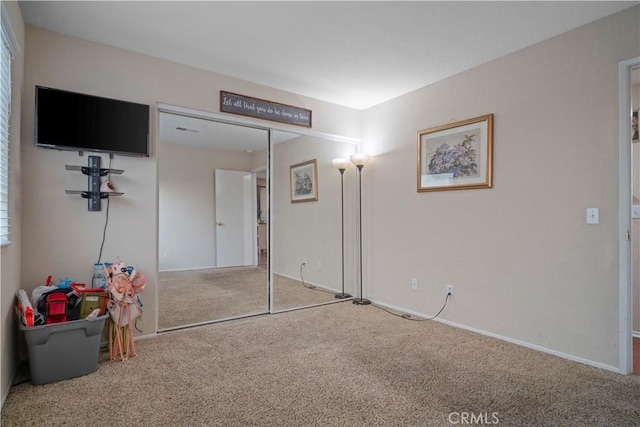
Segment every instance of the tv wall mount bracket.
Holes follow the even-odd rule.
[[[88,190],[65,190],[65,194],[79,194],[83,198],[88,199],[88,211],[101,211],[101,199],[105,199],[111,196],[121,196],[125,193],[117,192],[100,192],[101,181],[101,177],[111,174],[122,174],[124,170],[117,169],[101,168],[101,157],[97,156],[88,156],[88,166],[83,166],[65,165],[65,170],[75,171],[79,171],[88,176]]]

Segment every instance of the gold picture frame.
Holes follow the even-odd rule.
[[[417,135],[417,192],[473,189],[492,188],[493,184],[493,113],[465,120],[419,131]]]
[[[317,159],[313,159],[305,162],[300,163],[290,166],[290,187],[291,203],[309,202],[318,200],[318,174]]]

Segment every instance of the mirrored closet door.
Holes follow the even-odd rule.
[[[269,293],[267,267],[268,248],[267,243],[268,218],[267,167],[269,136],[268,130],[160,111],[159,116],[159,238],[158,329],[162,331],[221,320],[269,312]]]
[[[335,295],[344,292],[353,296],[356,289],[356,270],[355,195],[356,173],[353,165],[346,169],[342,187],[341,174],[332,164],[334,158],[347,158],[356,151],[356,145],[351,143],[280,131],[271,131],[272,178],[271,233],[272,308],[274,312],[340,301]],[[344,242],[344,265],[342,246]],[[344,240],[343,235],[343,217],[344,221]]]

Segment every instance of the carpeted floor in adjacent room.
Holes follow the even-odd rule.
[[[158,323],[159,329],[166,329],[215,320],[268,312],[269,308],[268,276],[265,269],[257,267],[230,267],[164,272],[159,273],[159,300]],[[274,311],[278,311],[335,301],[335,293],[319,287],[314,288],[298,280],[274,274],[273,279]]]

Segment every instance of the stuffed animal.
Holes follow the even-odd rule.
[[[105,274],[107,289],[113,299],[119,302],[127,295],[132,296],[134,292],[131,283],[125,264],[118,258],[116,262],[107,266],[106,264],[103,266]]]
[[[137,272],[137,270],[133,269],[129,274],[129,275],[134,292],[137,293],[141,292],[144,289],[146,281],[146,277],[142,274]]]
[[[124,262],[118,258],[116,262],[108,266],[106,265],[103,266],[105,273],[107,288],[108,291],[117,302],[122,301],[125,296],[134,298],[135,294],[141,292],[144,288],[146,281],[146,277],[142,274],[132,269],[131,275]]]

